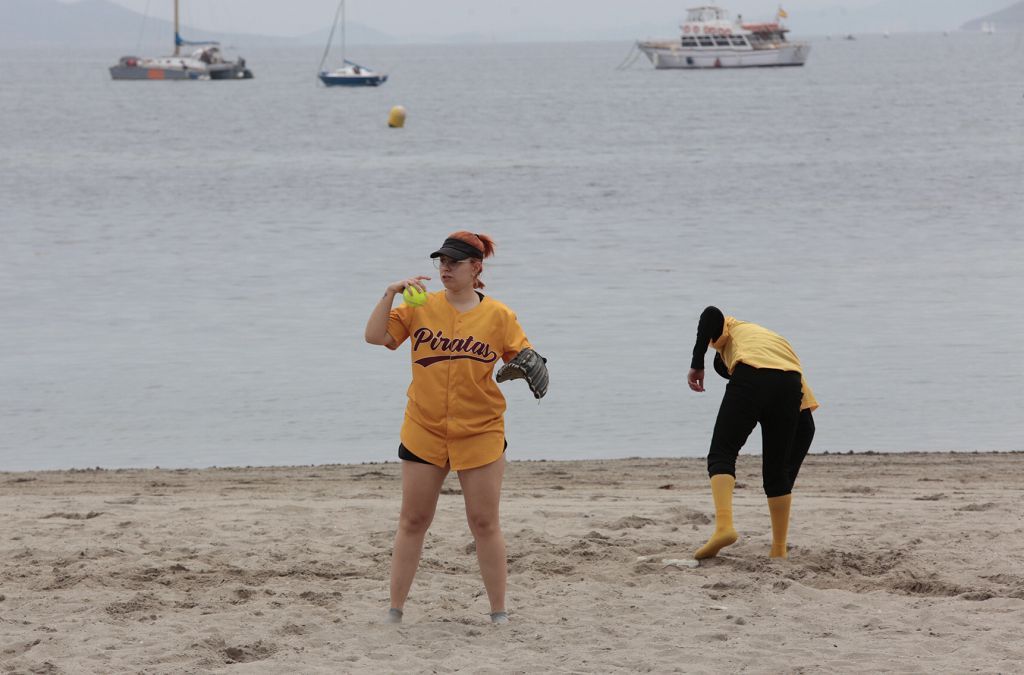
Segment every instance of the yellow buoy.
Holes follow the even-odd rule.
[[[390,111],[388,119],[388,126],[392,128],[400,128],[404,127],[406,116],[406,111],[404,107],[396,104]]]

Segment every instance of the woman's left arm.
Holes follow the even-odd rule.
[[[503,361],[507,363],[524,349],[533,348],[528,339],[515,314],[510,312],[506,322],[501,353]]]

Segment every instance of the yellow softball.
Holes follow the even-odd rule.
[[[410,285],[404,289],[402,294],[405,303],[410,306],[415,307],[419,307],[425,304],[427,300],[427,293],[420,290],[414,286]]]

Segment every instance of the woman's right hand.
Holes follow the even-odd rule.
[[[688,373],[687,380],[690,389],[696,392],[705,392],[704,383],[704,369],[697,370],[699,369],[690,368]]]
[[[422,292],[426,293],[427,291],[425,286],[422,282],[425,280],[430,280],[429,276],[420,275],[390,284],[386,289],[386,291],[396,294],[402,293],[406,287],[412,286]]]

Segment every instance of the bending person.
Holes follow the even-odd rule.
[[[737,455],[756,425],[760,423],[762,431],[762,477],[772,523],[771,558],[787,558],[787,541],[792,488],[815,430],[809,413],[819,406],[804,378],[801,363],[789,343],[780,335],[759,325],[727,317],[716,307],[707,307],[701,315],[688,378],[688,386],[695,392],[704,392],[704,357],[709,345],[715,349],[729,378],[715,425],[708,457],[708,468],[716,514],[715,530],[707,543],[694,553],[696,559],[710,558],[739,539],[731,517]],[[800,424],[803,409],[808,411],[805,426]]]
[[[815,429],[812,413],[812,407],[807,407],[801,409],[794,441],[786,460],[787,472],[789,476],[791,487],[795,487],[796,480],[803,462],[808,452],[813,440]],[[732,377],[720,354],[716,352],[713,363],[715,371],[722,377],[728,381]],[[817,407],[816,402],[813,407]]]
[[[469,525],[475,540],[477,555],[494,623],[507,623],[505,600],[507,573],[506,549],[499,523],[499,501],[505,463],[504,398],[491,374],[499,357],[507,362],[531,346],[514,313],[505,305],[479,292],[484,258],[493,255],[494,243],[489,237],[464,231],[452,233],[432,255],[446,290],[428,294],[422,306],[404,304],[392,310],[393,299],[409,286],[424,292],[426,276],[417,276],[390,284],[367,321],[365,341],[394,350],[411,337],[412,378],[398,452],[402,466],[402,503],[392,558],[388,622],[399,623],[420,560],[424,538],[434,516],[441,488],[449,470],[457,470],[463,493]]]

